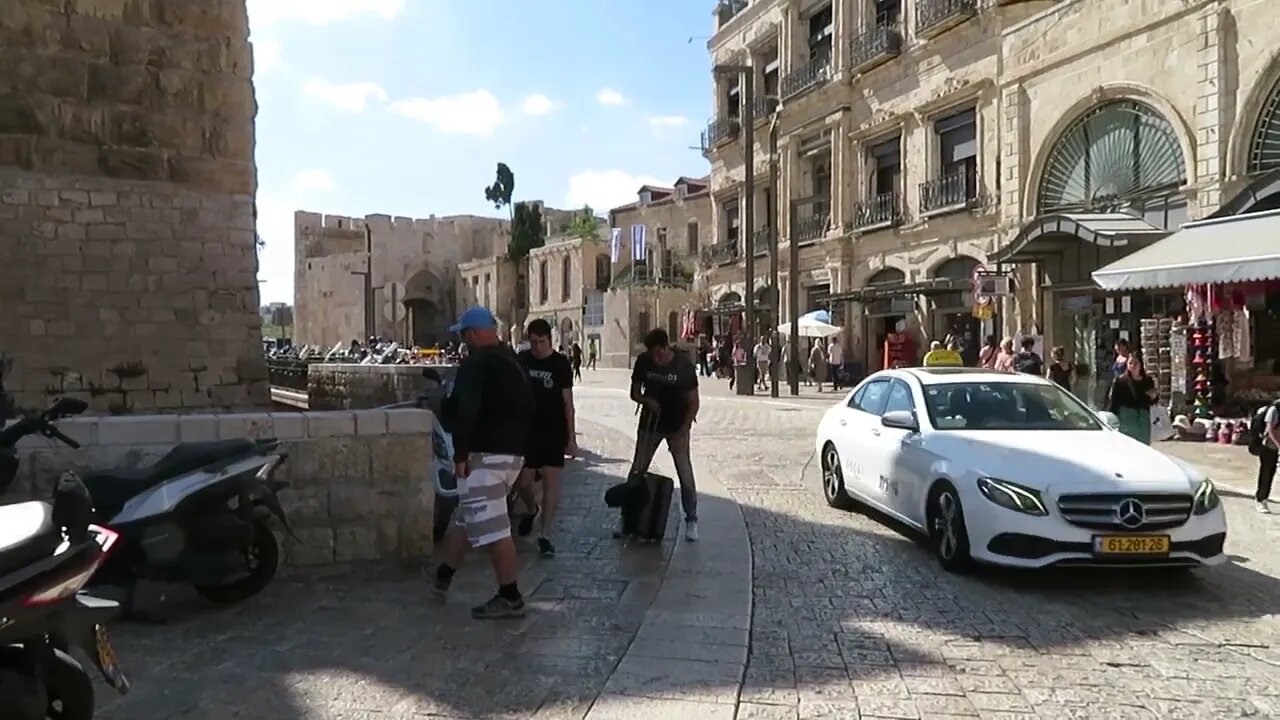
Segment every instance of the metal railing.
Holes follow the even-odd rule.
[[[900,31],[895,25],[876,23],[853,38],[850,44],[850,67],[855,70],[867,68],[879,61],[883,61],[897,56],[901,53],[902,39]]]
[[[702,147],[704,154],[710,150],[737,138],[740,130],[740,122],[736,117],[718,116],[710,122],[702,134]]]
[[[741,249],[737,239],[729,239],[715,244],[705,249],[703,254],[703,258],[706,263],[714,265],[721,265],[730,264],[738,261],[741,256]]]
[[[768,118],[771,114],[775,105],[775,101],[766,95],[761,97],[754,98],[750,110],[751,117],[755,121],[759,121]]]
[[[788,98],[824,84],[831,80],[832,62],[830,53],[823,52],[811,57],[809,61],[794,69],[783,77],[780,86],[780,93],[782,98]]]
[[[919,185],[920,201],[920,209],[922,213],[927,213],[950,209],[955,209],[972,207],[977,198],[977,174],[967,169],[924,182]]]
[[[894,226],[900,223],[901,217],[899,192],[894,191],[873,196],[866,201],[856,203],[854,210],[854,228],[861,229]]]
[[[754,254],[758,257],[767,255],[770,249],[772,240],[772,228],[764,227],[756,230],[751,236],[751,241]]]
[[[718,23],[718,27],[722,27],[747,8],[749,4],[749,0],[721,0],[717,6],[716,12]]]
[[[916,9],[916,25],[918,32],[927,34],[936,31],[940,31],[953,24],[976,13],[976,0],[917,0]]]
[[[790,240],[799,244],[814,241],[825,236],[830,226],[831,217],[830,210],[830,198],[826,196],[814,196],[793,201],[791,213]]]

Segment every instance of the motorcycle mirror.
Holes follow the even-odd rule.
[[[80,399],[71,397],[61,397],[45,413],[47,418],[52,418],[72,416],[81,414],[88,409],[88,403]]]
[[[92,519],[93,509],[91,496],[79,477],[71,472],[65,472],[60,478],[55,486],[53,494],[53,521],[56,525],[65,529],[69,541],[73,544],[83,542],[88,536],[88,527]]]

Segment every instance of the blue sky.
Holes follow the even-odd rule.
[[[708,0],[248,0],[256,64],[259,231],[266,243],[260,273],[263,302],[292,301],[292,215],[298,209],[357,216],[374,213],[419,217],[465,213],[497,214],[482,196],[498,161],[508,162],[516,176],[516,199],[541,199],[556,207],[591,205],[599,210],[632,201],[638,185],[706,173],[706,163],[694,147],[711,107],[709,60],[704,44],[713,24]]]

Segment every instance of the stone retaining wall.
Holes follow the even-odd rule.
[[[291,484],[280,493],[282,504],[299,540],[295,541],[278,528],[286,562],[293,565],[426,556],[432,549],[432,523],[435,495],[429,483],[433,414],[422,409],[323,412],[74,418],[58,423],[61,430],[84,446],[77,451],[41,438],[27,438],[19,445],[23,467],[5,500],[48,496],[59,473],[69,469],[80,471],[149,464],[180,442],[276,437],[289,457],[275,477]]]
[[[313,410],[348,410],[372,408],[413,400],[434,384],[423,377],[423,365],[370,365],[325,363],[311,365],[308,369],[308,387],[309,407]],[[456,366],[428,366],[435,369],[444,380],[456,374]]]

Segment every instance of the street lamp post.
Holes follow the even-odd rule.
[[[715,74],[740,75],[742,92],[740,98],[739,121],[742,126],[742,134],[744,149],[744,207],[742,223],[746,233],[744,273],[744,293],[745,327],[749,338],[755,334],[754,261],[754,221],[755,183],[754,120],[752,116],[754,109],[754,69],[751,65],[723,64],[713,67]],[[755,387],[754,374],[749,381],[735,383],[738,395],[753,395]]]
[[[777,155],[778,141],[779,107],[776,103],[776,98],[766,98],[767,101],[775,103],[772,109],[769,130],[769,187],[768,222],[769,234],[771,306],[770,312],[771,334],[771,346],[773,350],[770,395],[773,399],[779,397],[779,367],[778,358],[781,354],[778,329],[780,322],[780,304],[782,299],[779,289],[779,231],[780,221],[778,169]],[[789,339],[790,345],[789,360],[785,369],[789,377],[793,374],[792,368],[797,361],[796,352],[796,328],[793,324]]]

